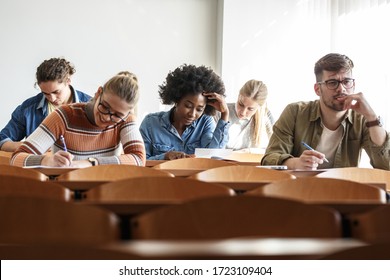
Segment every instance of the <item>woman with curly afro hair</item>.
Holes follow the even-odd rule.
[[[228,141],[229,120],[229,112],[225,99],[225,89],[224,84],[220,77],[210,68],[203,66],[198,66],[184,64],[168,74],[164,83],[159,86],[159,95],[164,105],[174,105],[169,111],[165,111],[148,114],[141,123],[140,130],[145,143],[146,153],[147,159],[154,160],[169,160],[188,157],[194,157],[195,148],[224,148]],[[213,117],[218,110],[221,116],[217,123],[216,123]]]

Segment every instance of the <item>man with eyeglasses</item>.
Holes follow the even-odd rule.
[[[280,117],[273,127],[273,132],[264,156],[261,161],[261,165],[285,165],[290,169],[307,169],[349,167],[356,167],[359,163],[362,149],[364,149],[370,158],[370,162],[373,167],[388,170],[390,169],[390,135],[383,127],[382,121],[370,106],[363,93],[355,93],[355,80],[352,75],[353,61],[345,55],[334,53],[329,53],[316,62],[314,69],[316,80],[313,88],[319,99],[311,102],[298,102],[290,104],[285,108]]]

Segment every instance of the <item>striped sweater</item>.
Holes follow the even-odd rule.
[[[84,160],[94,156],[98,161],[99,165],[110,164],[127,164],[144,166],[146,161],[145,154],[145,147],[138,127],[130,115],[125,122],[102,129],[93,124],[88,120],[86,112],[87,103],[78,103],[62,106],[47,117],[41,124],[26,140],[13,155],[11,160],[11,164],[19,166],[25,166],[40,165],[45,153],[51,148],[52,152],[54,153],[63,148],[60,138],[62,134],[66,142],[67,150],[74,156],[74,160]]]

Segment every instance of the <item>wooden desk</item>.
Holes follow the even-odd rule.
[[[117,242],[93,247],[82,245],[38,244],[0,244],[0,256],[2,260],[12,259],[15,260],[37,259],[82,260],[120,260],[125,259],[129,260],[144,259],[169,259],[173,260],[180,259],[197,260],[258,259],[263,259],[267,260],[278,259],[291,259],[300,260],[317,259],[322,258],[332,253],[351,248],[361,247],[368,244],[352,239],[340,239],[282,238],[263,238],[245,239],[242,238],[238,239],[219,240],[209,241],[149,241],[143,240],[137,241]],[[259,264],[260,267],[267,264]]]
[[[299,177],[309,177],[316,176],[316,175],[321,173],[325,171],[326,170],[283,170],[283,172],[287,172],[293,175],[298,178]]]
[[[54,177],[68,172],[79,168],[69,167],[23,167],[26,168],[30,168],[38,171],[50,177]]]
[[[132,230],[131,225],[131,218],[135,216],[160,207],[171,206],[182,202],[176,201],[164,200],[148,201],[134,201],[130,202],[122,201],[95,201],[81,200],[77,202],[73,202],[83,205],[86,205],[100,207],[115,213],[121,218],[121,239],[126,240],[131,239],[131,234]],[[350,231],[348,219],[348,214],[360,213],[374,209],[378,207],[383,207],[387,204],[363,203],[339,203],[317,202],[311,204],[333,208],[341,214],[343,218],[343,232],[344,236],[349,237],[350,235]]]
[[[349,239],[340,239],[282,238],[238,238],[236,239],[206,241],[155,241],[137,240],[106,245],[101,247],[110,250],[129,253],[133,255],[138,256],[142,259],[318,259],[330,254],[346,249],[367,245],[366,243],[357,240]]]

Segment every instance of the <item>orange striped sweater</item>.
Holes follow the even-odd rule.
[[[144,166],[146,160],[144,143],[138,127],[131,116],[125,122],[102,129],[96,126],[89,121],[86,114],[86,105],[89,103],[78,103],[62,106],[47,117],[41,124],[26,140],[13,155],[11,160],[11,164],[19,166],[27,166],[40,165],[44,153],[51,148],[54,153],[63,148],[62,144],[60,140],[60,135],[64,136],[66,142],[67,150],[74,156],[74,160],[84,160],[91,156],[98,160],[99,165],[108,164],[127,164]]]

